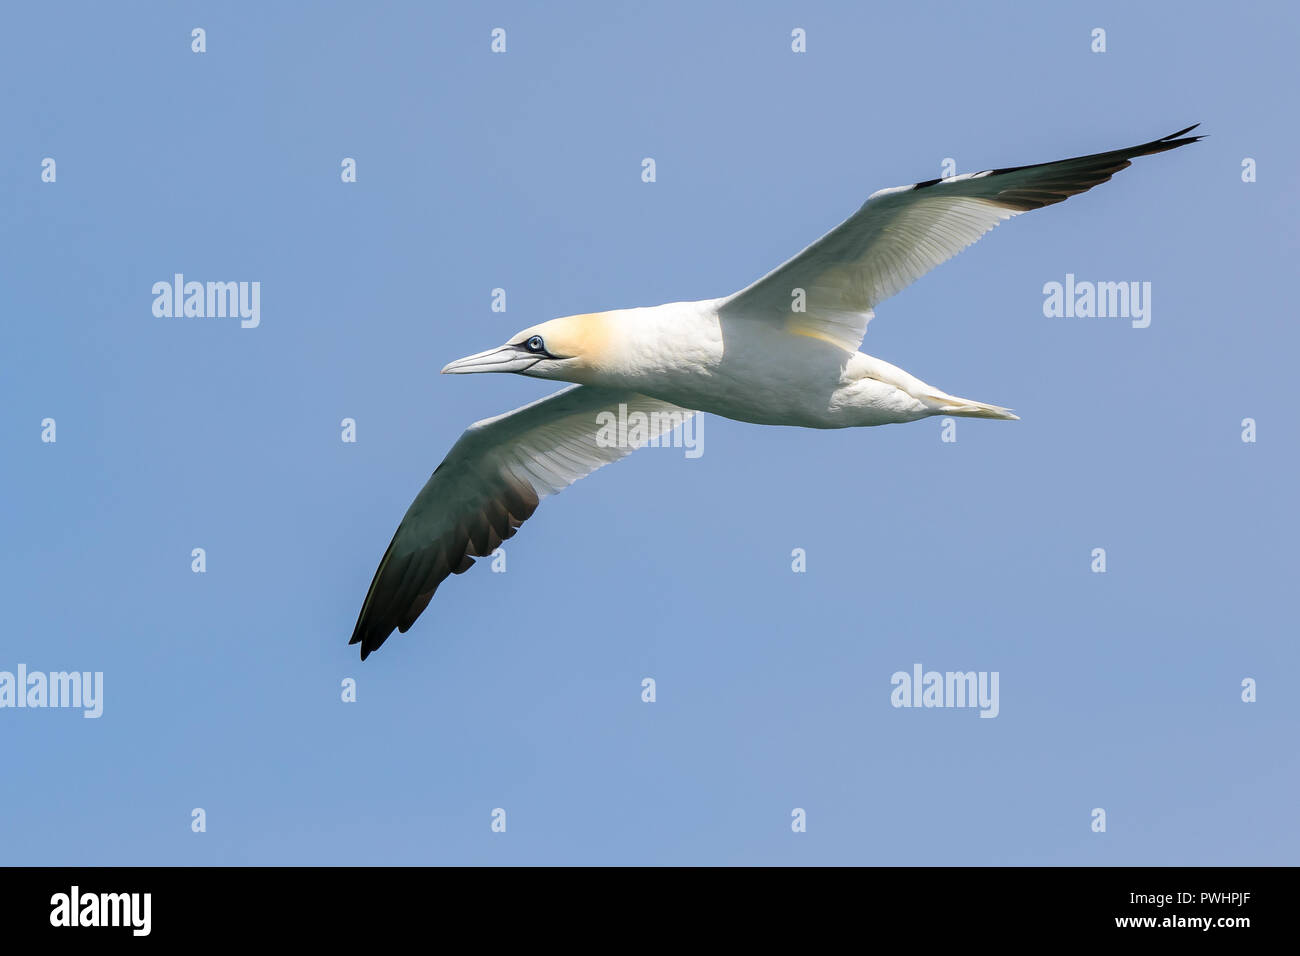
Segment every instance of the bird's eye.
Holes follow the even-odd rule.
[[[531,352],[540,353],[545,351],[545,346],[542,337],[535,335],[528,339],[524,346]]]

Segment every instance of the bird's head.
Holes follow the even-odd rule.
[[[485,372],[510,372],[540,378],[584,382],[599,364],[609,342],[610,328],[608,313],[594,313],[557,318],[523,330],[511,337],[504,345],[451,362],[442,369],[443,374],[461,374]]]

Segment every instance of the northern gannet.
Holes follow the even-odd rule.
[[[647,441],[699,411],[757,424],[837,428],[908,422],[936,415],[1015,420],[1009,409],[951,395],[882,360],[857,351],[876,306],[1014,215],[1059,202],[1110,179],[1134,158],[1196,142],[1191,127],[1139,146],[1043,164],[981,171],[877,191],[849,218],[757,282],[728,297],[562,317],[521,330],[501,346],[449,363],[442,373],[506,372],[576,384],[523,407],[469,426],[410,505],[377,568],[349,643],[359,643],[362,661],[394,631],[407,632],[447,576],[463,572],[514,533],[546,497],[635,449],[597,440],[601,413],[643,412],[651,426]]]

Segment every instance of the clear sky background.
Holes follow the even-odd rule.
[[[1283,4],[659,4],[11,3],[0,17],[0,360],[2,669],[104,671],[104,713],[0,709],[0,863],[29,864],[1296,864],[1298,853],[1295,360],[1299,136],[1286,102],[1296,86],[1297,11]],[[862,347],[953,393],[1016,408],[1021,422],[961,421],[947,444],[938,421],[834,432],[759,427],[708,417],[702,458],[647,448],[548,501],[507,547],[508,572],[479,567],[445,584],[421,619],[362,664],[347,642],[372,574],[408,503],[466,425],[549,393],[552,384],[510,376],[439,377],[441,366],[552,316],[729,294],[846,218],[873,190],[962,171],[1046,161],[1143,142],[1196,122],[1205,142],[1145,159],[1085,196],[1018,218],[882,306]],[[924,668],[1000,672],[1000,715],[890,707],[892,673]],[[151,285],[178,272],[196,280],[261,282],[261,320],[155,318]],[[1152,320],[1045,318],[1043,284],[1078,279],[1152,283]],[[489,52],[491,28],[507,29],[507,53]],[[340,182],[342,158],[356,158],[358,183]],[[191,53],[191,28],[207,30],[207,53]],[[1092,28],[1107,30],[1107,53],[1090,52]],[[642,158],[657,160],[657,183],[641,182]],[[57,182],[41,183],[42,158],[57,160]],[[807,549],[807,573],[791,572],[792,549]],[[507,313],[490,311],[494,287],[507,289]],[[339,440],[344,417],[357,420],[357,443]],[[207,573],[191,573],[194,547],[207,549]],[[57,444],[40,441],[45,417],[57,419]],[[641,702],[642,678],[657,680],[657,702]],[[793,28],[807,30],[807,53],[791,52]],[[1258,681],[1258,702],[1241,701],[1243,678]],[[1096,547],[1107,549],[1107,573],[1089,570]],[[791,832],[792,809],[807,811],[807,833]],[[1242,182],[1243,158],[1257,160],[1258,182]]]

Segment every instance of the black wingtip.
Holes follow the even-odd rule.
[[[360,643],[360,660],[365,661],[369,655],[383,645],[392,632],[391,628],[386,634],[373,630],[359,631],[348,644]]]
[[[382,645],[388,635],[376,640],[373,632],[370,623],[359,620],[349,641],[349,646],[360,644],[360,658],[363,662],[375,649]]]
[[[1156,152],[1174,148],[1196,142],[1206,138],[1206,134],[1191,136],[1185,135],[1202,125],[1197,123],[1154,141],[1142,148],[1150,152]]]

